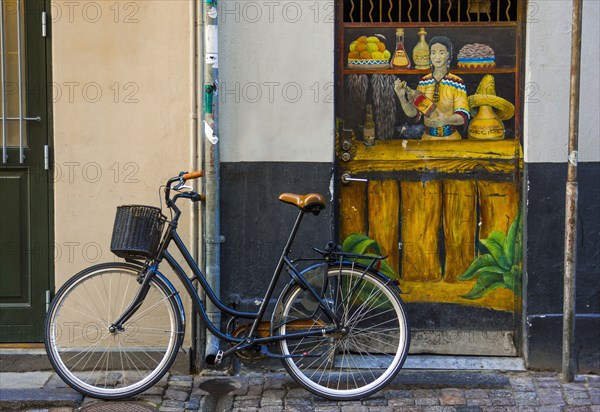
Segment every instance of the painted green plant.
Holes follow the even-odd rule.
[[[522,289],[522,242],[521,215],[519,211],[506,234],[497,230],[492,232],[487,239],[480,240],[482,251],[488,252],[477,257],[463,275],[457,279],[464,281],[477,277],[477,281],[469,293],[461,297],[472,300],[479,299],[496,289],[505,288],[520,296]]]
[[[344,251],[348,253],[359,254],[373,257],[382,255],[381,247],[376,241],[361,233],[351,233],[343,242],[342,247]],[[392,267],[383,260],[379,268],[380,272],[393,279],[398,277]],[[359,259],[353,259],[353,260],[366,266],[371,265],[372,259],[367,258]],[[377,261],[374,266],[377,267]]]

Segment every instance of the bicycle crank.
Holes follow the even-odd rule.
[[[257,347],[253,347],[240,350],[235,352],[235,355],[239,358],[246,361],[251,361],[258,360],[266,358]],[[232,337],[238,337],[247,336],[252,324],[248,323],[240,326],[233,332]],[[270,322],[264,321],[259,324],[258,332],[259,336],[264,337],[268,336],[270,331]]]

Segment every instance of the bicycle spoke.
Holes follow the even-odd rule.
[[[396,292],[388,286],[386,280],[353,265],[330,269],[328,286],[322,299],[330,306],[329,302],[333,302],[332,309],[344,329],[327,335],[284,340],[279,343],[283,354],[309,353],[308,357],[298,358],[294,357],[284,358],[286,369],[307,389],[316,394],[332,399],[359,399],[376,391],[392,379],[401,367],[407,352],[404,309]],[[304,292],[299,288],[291,291],[283,304],[283,317],[305,311],[300,310],[298,303]],[[318,310],[313,313],[302,313],[309,319],[322,321],[323,312]],[[316,355],[311,359],[311,354]]]
[[[69,282],[59,291],[51,308],[46,326],[48,355],[60,376],[74,388],[89,395],[108,399],[131,396],[148,388],[164,374],[176,357],[182,331],[178,313],[178,307],[171,291],[158,278],[150,280],[148,293],[142,305],[132,317],[121,329],[111,332],[107,327],[130,305],[135,295],[139,268],[132,265],[115,263],[98,266],[97,270],[85,271]]]
[[[161,305],[167,300],[171,297],[167,296],[152,305],[141,312],[136,312],[136,316],[132,317],[128,322],[133,323],[142,319],[149,315],[149,311]]]
[[[81,315],[91,319],[99,322],[104,323],[105,321],[97,316],[95,316],[92,314],[88,314],[76,309],[72,306],[65,306],[65,308],[70,308],[69,310],[75,311],[76,312]],[[83,307],[86,308],[78,303],[77,302],[78,305]]]

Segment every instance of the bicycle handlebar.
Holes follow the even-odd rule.
[[[193,201],[204,201],[205,197],[204,196],[192,191],[185,193],[180,193],[171,199],[170,193],[171,189],[176,190],[184,185],[187,180],[196,179],[205,175],[203,171],[193,171],[191,172],[182,172],[177,176],[173,177],[169,179],[166,185],[165,192],[165,200],[169,208],[175,208],[175,210],[178,210],[175,205],[175,201],[180,197],[187,198]],[[178,183],[174,188],[173,184],[177,182]]]
[[[194,179],[205,176],[203,171],[194,171],[192,172],[184,173],[181,177],[184,181]]]

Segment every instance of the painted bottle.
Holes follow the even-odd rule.
[[[375,123],[373,119],[372,109],[372,105],[368,104],[366,107],[366,111],[365,120],[363,128],[363,135],[364,143],[369,146],[374,145],[375,141]]]
[[[396,31],[396,48],[394,54],[392,58],[392,67],[398,69],[408,69],[411,67],[411,63],[406,52],[404,44],[404,29],[398,28]]]
[[[427,117],[431,115],[436,108],[436,104],[419,91],[411,89],[406,86],[406,94],[408,99],[417,110]]]
[[[429,56],[430,52],[429,47],[425,39],[427,33],[424,28],[421,28],[418,34],[420,36],[420,40],[413,50],[413,60],[416,69],[421,70],[429,70]]]

